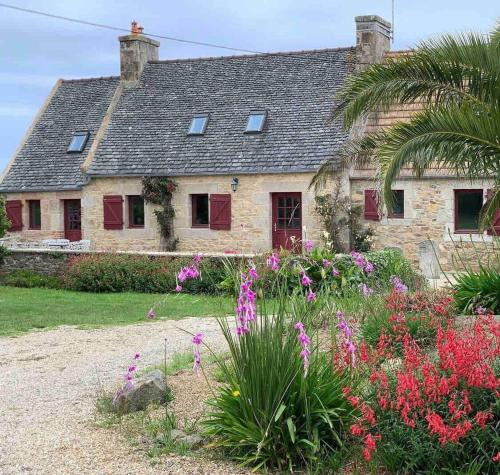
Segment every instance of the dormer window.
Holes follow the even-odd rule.
[[[252,111],[249,115],[245,132],[248,133],[258,133],[262,132],[265,122],[267,114],[265,111]]]
[[[85,146],[90,135],[88,131],[83,131],[79,132],[75,132],[69,145],[67,151],[73,153],[78,153],[82,152]]]
[[[188,135],[204,135],[208,122],[208,115],[206,114],[200,114],[193,117],[188,133]]]

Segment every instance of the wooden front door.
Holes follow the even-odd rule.
[[[81,205],[80,200],[76,199],[70,200],[64,200],[64,224],[65,238],[71,241],[78,241],[82,239],[81,224]]]
[[[273,249],[278,249],[282,248],[292,250],[301,246],[293,243],[302,240],[302,213],[301,192],[292,192],[288,193],[272,193],[272,243]]]

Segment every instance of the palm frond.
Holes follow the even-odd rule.
[[[450,169],[460,177],[476,178],[498,176],[500,172],[500,143],[497,138],[500,137],[500,109],[494,108],[487,113],[474,114],[468,105],[450,105],[430,108],[417,114],[408,122],[400,122],[387,130],[382,143],[375,151],[375,155],[380,165],[383,195],[388,207],[392,205],[392,194],[391,185],[405,165],[411,164],[418,178],[431,167]]]

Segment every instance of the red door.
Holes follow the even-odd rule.
[[[73,200],[64,200],[64,224],[65,238],[71,241],[77,241],[81,240],[82,236],[81,227],[81,205],[80,200],[75,199]]]
[[[302,217],[301,192],[293,192],[289,193],[272,193],[272,243],[273,249],[277,249],[282,248],[292,250],[298,246],[293,243],[302,240]]]

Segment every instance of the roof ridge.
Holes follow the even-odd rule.
[[[356,46],[348,46],[344,47],[328,48],[306,50],[288,51],[283,51],[262,53],[234,55],[213,56],[189,58],[183,58],[160,60],[154,60],[148,62],[154,64],[172,63],[181,62],[190,62],[204,60],[236,59],[245,58],[250,58],[270,56],[289,56],[306,54],[311,53],[342,51],[355,50]]]
[[[101,80],[115,79],[119,79],[121,77],[116,75],[114,76],[110,76],[90,77],[86,78],[70,79],[61,79],[62,82],[79,82]]]

